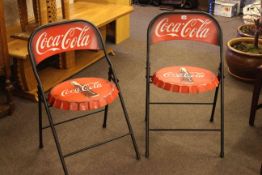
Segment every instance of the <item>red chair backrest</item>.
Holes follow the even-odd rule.
[[[29,49],[30,57],[34,60],[36,64],[38,64],[47,58],[53,55],[74,50],[85,50],[83,49],[92,50],[97,50],[104,49],[103,42],[100,34],[95,26],[90,23],[86,21],[80,20],[74,20],[70,21],[66,21],[62,22],[54,23],[41,27],[32,33],[31,37],[30,37],[28,49]]]
[[[206,13],[200,12],[166,12],[168,13],[163,13],[155,17],[151,22],[148,28],[148,44],[154,44],[165,41],[174,40],[190,40],[208,43],[216,45],[221,45],[221,37],[222,33],[218,23],[213,17]]]

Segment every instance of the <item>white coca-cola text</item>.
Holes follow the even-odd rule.
[[[171,21],[167,18],[162,19],[157,25],[155,29],[155,35],[158,37],[170,36],[173,37],[192,38],[207,38],[209,33],[210,29],[208,26],[211,22],[210,20],[206,19],[205,20],[197,18],[186,20],[187,19],[186,15],[185,17],[180,17],[182,18],[181,21],[177,22],[173,22]]]
[[[181,73],[171,72],[167,72],[163,74],[163,77],[168,78],[185,78],[189,75],[191,76],[189,77],[201,78],[205,77],[205,74],[202,72],[190,72],[190,74]]]
[[[77,47],[83,47],[88,45],[90,41],[90,36],[88,33],[89,29],[90,28],[86,26],[82,28],[80,27],[74,27],[69,29],[63,34],[58,35],[54,36],[50,36],[45,32],[42,33],[38,38],[36,42],[36,51],[38,55],[42,55],[50,51],[54,51],[71,49]]]
[[[61,96],[65,96],[71,94],[75,94],[88,91],[93,89],[97,89],[102,87],[102,84],[101,83],[97,81],[98,82],[94,82],[86,84],[81,85],[81,87],[77,87],[72,89],[66,89],[61,92]]]

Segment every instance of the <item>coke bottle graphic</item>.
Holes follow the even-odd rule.
[[[79,83],[75,81],[71,81],[71,84],[77,88],[79,88],[81,93],[86,96],[90,97],[94,97],[98,95],[98,94],[91,90],[88,86],[84,86]]]
[[[192,82],[193,82],[192,77],[192,76],[185,67],[181,67],[180,70],[181,75],[182,73],[183,81]]]

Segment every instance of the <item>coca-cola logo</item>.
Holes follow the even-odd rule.
[[[173,22],[168,18],[164,18],[161,20],[159,22],[156,26],[155,31],[155,35],[158,37],[162,37],[169,36],[173,37],[190,38],[207,38],[210,30],[211,29],[207,26],[212,22],[208,19],[204,19],[196,18],[188,19],[186,15],[182,15],[180,21]]]
[[[71,94],[75,94],[84,93],[85,95],[93,97],[99,95],[92,90],[95,89],[102,88],[102,84],[98,81],[85,84],[79,84],[78,82],[74,81],[72,81],[71,84],[72,84],[74,88],[68,89],[68,88],[63,90],[61,93],[61,97],[62,95],[63,97]]]
[[[38,55],[43,55],[47,53],[47,52],[54,51],[66,50],[76,48],[85,47],[89,45],[90,41],[90,36],[89,32],[90,28],[88,26],[85,26],[81,27],[75,27],[69,28],[66,32],[62,33],[64,34],[50,35],[46,32],[41,33],[37,39],[35,45],[36,43],[36,47],[35,50]]]
[[[193,77],[196,78],[203,78],[205,77],[205,73],[201,72],[190,72],[190,74],[186,74],[182,72],[176,73],[178,72],[167,72],[163,74],[163,77],[168,78],[187,78],[189,75],[192,79]]]
[[[204,42],[217,45],[219,44],[219,27],[213,19],[206,15],[198,14],[186,14],[169,13],[171,14],[160,15],[154,22],[150,34],[150,42],[153,44],[164,41],[173,40],[190,40],[195,41]]]

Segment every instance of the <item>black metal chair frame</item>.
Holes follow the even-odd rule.
[[[150,23],[147,30],[147,47],[146,70],[146,94],[145,117],[145,131],[146,135],[145,140],[145,156],[149,159],[149,134],[152,130],[152,132],[162,131],[160,132],[167,131],[213,131],[217,132],[217,131],[221,133],[221,146],[220,157],[223,158],[224,156],[224,66],[222,52],[223,54],[223,42],[222,35],[223,37],[222,31],[219,24],[216,19],[207,13],[203,12],[166,12],[156,16]],[[176,102],[150,102],[150,86],[152,83],[151,79],[152,77],[151,73],[150,50],[151,45],[150,40],[151,35],[150,35],[152,27],[156,20],[163,15],[175,15],[180,13],[180,15],[185,14],[198,14],[205,15],[216,24],[217,30],[218,44],[216,45],[220,47],[220,63],[219,63],[217,76],[219,81],[219,85],[217,87],[215,91],[213,102],[201,103]],[[149,120],[150,112],[150,105],[212,105],[212,111],[211,115],[210,122],[214,122],[214,116],[217,100],[219,89],[220,86],[221,104],[221,124],[220,129],[176,129],[150,128],[150,118]]]
[[[261,162],[260,173],[261,175],[262,173],[262,164]]]
[[[262,85],[262,65],[260,65],[257,69],[256,79],[255,79],[253,92],[251,104],[250,116],[249,121],[249,125],[253,127],[254,125],[256,114],[256,112],[257,110],[262,108],[262,103],[260,104],[258,104],[260,93]],[[262,164],[261,162],[260,173],[262,175]]]
[[[69,175],[68,170],[65,162],[65,158],[98,146],[102,145],[129,135],[131,136],[132,141],[136,155],[137,160],[141,159],[140,158],[140,154],[136,142],[127,111],[117,78],[115,73],[111,62],[108,56],[100,33],[96,26],[91,23],[87,21],[81,20],[72,20],[70,21],[66,21],[48,24],[38,28],[31,34],[28,45],[28,49],[33,70],[36,79],[38,84],[37,89],[38,87],[38,96],[39,102],[38,100],[39,122],[39,148],[43,148],[43,138],[42,131],[50,127],[55,141],[56,146],[65,175]],[[38,32],[43,29],[50,27],[52,27],[63,24],[76,23],[74,22],[79,22],[84,23],[94,28],[96,33],[97,39],[101,46],[100,50],[103,50],[105,56],[104,58],[108,64],[109,68],[108,75],[108,80],[114,82],[116,86],[120,93],[118,94],[124,115],[129,131],[129,132],[123,135],[110,139],[106,140],[103,142],[91,145],[76,151],[70,152],[72,153],[63,154],[58,137],[55,126],[78,119],[94,114],[104,111],[104,115],[103,128],[107,128],[107,122],[108,106],[107,104],[103,110],[96,111],[83,116],[78,116],[74,118],[57,123],[53,123],[53,118],[50,110],[51,106],[46,99],[42,83],[40,77],[38,73],[37,66],[34,53],[33,54],[32,43],[33,39]],[[49,126],[43,126],[42,121],[42,103],[43,103],[46,111],[49,123]]]
[[[256,79],[254,84],[254,88],[252,97],[251,108],[250,114],[249,123],[250,126],[254,126],[255,119],[256,113],[257,110],[261,108],[262,108],[262,103],[260,104],[258,104],[260,93],[260,92],[262,85],[262,65],[258,67],[257,72]]]

